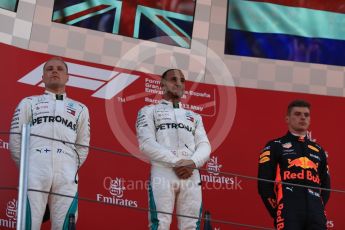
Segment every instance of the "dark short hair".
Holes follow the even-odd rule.
[[[43,67],[43,71],[44,70],[48,62],[52,60],[59,60],[60,61],[65,65],[67,73],[68,73],[68,66],[67,65],[63,59],[63,58],[56,56],[54,57],[53,57],[46,61],[46,62]]]
[[[311,104],[308,102],[304,100],[298,99],[296,100],[295,100],[291,102],[290,103],[287,108],[287,115],[289,115],[294,107],[305,107],[309,109],[311,108]]]
[[[168,74],[168,72],[177,70],[175,71],[178,71],[183,72],[179,69],[169,69],[164,72],[163,73],[161,76],[162,79],[165,79],[167,74]]]

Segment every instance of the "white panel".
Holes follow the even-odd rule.
[[[73,76],[70,76],[69,80],[66,85],[68,86],[85,89],[90,90],[95,90],[104,84],[104,82],[82,78]],[[39,84],[40,87],[44,87],[44,83],[42,82],[43,83]]]
[[[95,93],[92,96],[100,98],[110,99],[116,95],[127,87],[140,77],[140,76],[122,73],[109,82],[99,90]]]
[[[43,63],[37,67],[22,78],[18,80],[18,82],[24,83],[32,85],[36,85],[37,84],[41,81],[42,81],[43,67],[44,63]]]
[[[67,84],[69,86],[91,90],[95,90],[104,84],[104,82],[100,81],[83,78],[74,76],[70,76],[68,81]]]
[[[69,73],[73,75],[84,76],[90,78],[101,80],[108,81],[116,75],[118,74],[118,72],[102,69],[88,66],[76,64],[74,63],[66,62],[68,66],[69,70]]]

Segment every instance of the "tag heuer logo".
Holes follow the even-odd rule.
[[[69,70],[69,80],[66,85],[70,86],[95,91],[92,95],[94,97],[106,99],[110,99],[123,90],[139,78],[139,76],[125,73],[121,73],[104,69],[77,64],[69,62],[65,62],[68,66]],[[42,79],[43,69],[44,63],[43,63],[37,67],[17,81],[23,83],[43,87]]]

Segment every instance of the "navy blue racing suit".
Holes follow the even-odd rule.
[[[279,183],[283,182],[330,189],[330,178],[326,153],[318,144],[310,140],[306,137],[298,137],[289,132],[285,136],[268,142],[259,157],[259,162],[258,177],[264,179],[276,181],[275,183],[258,180],[258,191],[266,207],[270,214],[274,219],[276,229],[293,230],[303,230],[307,229],[314,230],[322,230],[327,229],[326,225],[325,206],[330,196],[330,192],[316,188],[309,188]]]

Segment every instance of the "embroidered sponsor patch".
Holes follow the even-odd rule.
[[[292,147],[292,146],[291,142],[289,142],[282,144],[283,149],[284,148],[288,148],[287,149]]]
[[[260,159],[259,162],[260,163],[264,163],[270,160],[270,158],[268,157],[264,157]]]
[[[311,145],[308,145],[308,149],[309,148],[316,152],[319,152],[319,150],[315,147]]]
[[[269,156],[270,155],[270,151],[267,151],[263,152],[260,156],[260,158],[262,158],[266,156]]]

